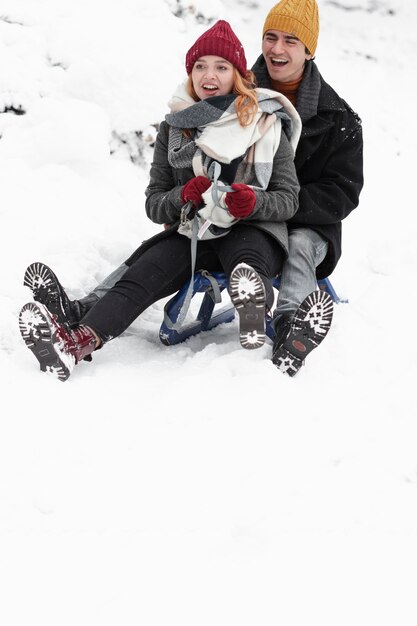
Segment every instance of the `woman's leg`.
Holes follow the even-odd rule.
[[[23,340],[38,360],[41,370],[53,374],[62,381],[67,380],[76,364],[87,357],[103,343],[123,332],[137,316],[153,302],[177,291],[190,276],[191,270],[190,240],[180,235],[173,235],[149,248],[130,268],[106,295],[84,316],[79,324],[72,328],[59,322],[43,304],[29,303],[22,308],[19,317],[19,325]],[[197,260],[198,268],[204,267],[210,271],[220,268],[218,258],[207,243],[201,242],[198,248]]]
[[[277,242],[266,233],[252,226],[235,226],[224,242],[218,244],[218,254],[229,280],[228,288],[231,298],[239,317],[239,335],[241,346],[246,349],[254,349],[259,348],[264,344],[266,336],[266,310],[271,309],[274,298],[272,279],[280,270],[284,254]]]
[[[168,238],[160,241],[143,253],[133,265],[125,272],[121,278],[86,314],[79,323],[89,327],[105,342],[121,334],[145,309],[158,300],[177,292],[190,277],[191,273],[191,241],[182,235],[174,234]],[[197,256],[197,268],[204,267],[210,271],[220,268],[216,256],[206,242],[199,242]]]
[[[274,296],[272,278],[280,273],[285,256],[283,251],[276,240],[269,234],[257,228],[247,225],[236,225],[226,237],[214,240],[213,244],[225,273],[229,278],[233,269],[240,263],[245,263],[249,265],[259,274],[265,287],[266,305],[269,310],[273,306]]]

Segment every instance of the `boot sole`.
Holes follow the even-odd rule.
[[[326,336],[330,328],[333,316],[333,301],[329,294],[321,290],[318,290],[308,295],[297,310],[294,316],[289,333],[283,344],[274,354],[272,358],[273,363],[283,372],[292,377],[296,374],[302,366],[306,357],[321,343]]]
[[[26,346],[30,349],[37,359],[39,363],[41,371],[45,372],[53,376],[62,381],[66,381],[70,375],[75,364],[75,359],[70,355],[63,355],[59,350],[59,343],[54,340],[54,328],[49,316],[42,304],[28,303],[21,310],[19,316],[19,329]]]
[[[239,334],[241,346],[246,349],[256,349],[261,347],[265,342],[266,333],[265,326],[265,305],[266,301],[265,290],[262,280],[256,271],[250,266],[244,263],[236,265],[231,274],[229,284],[229,291],[231,299],[237,311],[239,318]]]
[[[23,284],[31,290],[35,300],[46,306],[49,312],[54,315],[59,323],[69,328],[70,324],[63,305],[61,291],[58,279],[52,270],[46,265],[39,262],[30,264],[25,272],[24,277]]]

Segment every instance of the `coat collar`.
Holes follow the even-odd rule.
[[[325,82],[320,74],[315,62],[311,60],[306,63],[303,78],[301,82],[297,96],[296,108],[304,125],[315,117],[314,124],[315,130],[324,129],[329,127],[329,122],[321,118],[321,115],[327,112],[343,111],[344,107],[340,98],[334,90]],[[260,55],[251,69],[255,74],[257,81],[259,87],[271,88],[271,83],[263,55]]]

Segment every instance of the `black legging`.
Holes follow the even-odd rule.
[[[191,276],[191,240],[176,233],[156,243],[142,254],[111,290],[87,312],[80,322],[92,328],[104,342],[108,341],[124,332],[135,319],[148,307],[155,302],[177,292]],[[284,255],[283,250],[273,237],[257,228],[249,225],[235,225],[229,234],[224,237],[198,242],[195,270],[222,271],[229,277],[231,272],[238,263],[245,262],[257,271],[265,284],[267,308],[272,308],[274,296],[271,279],[281,271]]]

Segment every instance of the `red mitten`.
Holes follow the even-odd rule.
[[[256,196],[252,188],[244,184],[238,184],[234,183],[230,186],[236,191],[232,192],[226,193],[225,200],[226,205],[230,214],[237,218],[243,218],[248,216],[252,213],[256,203]]]
[[[191,179],[183,186],[181,193],[181,198],[184,203],[191,201],[195,207],[202,203],[202,194],[209,188],[211,184],[210,180],[203,176],[198,176]]]

